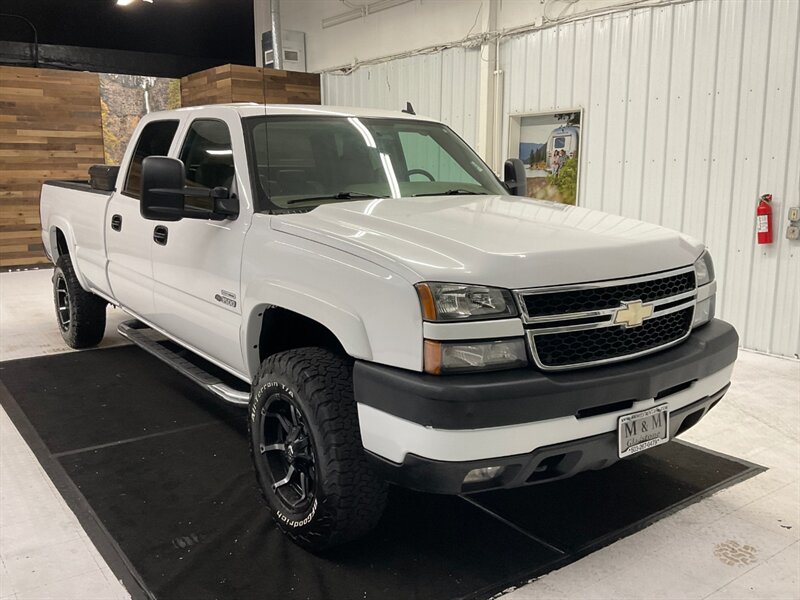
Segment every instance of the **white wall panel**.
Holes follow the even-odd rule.
[[[696,37],[696,2],[680,6],[681,10],[675,11],[673,23],[670,80],[670,93],[668,97],[668,107],[669,113],[665,151],[663,161],[667,175],[665,176],[662,193],[662,213],[660,221],[663,225],[678,230],[682,230],[686,191],[685,186],[688,163],[694,156],[694,150],[689,144],[691,132],[689,128],[691,113],[691,97],[694,83],[693,78]]]
[[[710,195],[710,166],[712,162],[713,141],[716,137],[715,124],[717,105],[717,64],[720,48],[717,42],[711,45],[703,44],[705,52],[695,52],[692,70],[693,74],[689,126],[686,149],[687,159],[685,190],[686,198],[692,199],[683,202],[683,217],[680,229],[686,233],[698,239],[707,239],[706,224],[710,206],[708,199]],[[709,4],[705,6],[698,6],[695,24],[695,36],[700,35],[715,40],[719,40],[720,16],[719,4]],[[697,38],[695,37],[695,48],[697,48]]]
[[[594,161],[600,168],[602,180],[603,200],[603,210],[617,214],[622,211],[622,185],[624,180],[625,158],[627,151],[627,120],[631,49],[631,35],[632,29],[627,21],[631,18],[630,13],[621,13],[610,20],[610,30],[612,52],[608,64],[609,70],[605,104],[607,108],[606,113],[604,138],[605,148],[605,161]]]
[[[760,171],[763,183],[781,182],[774,194],[785,200],[778,206],[778,222],[784,225],[787,208],[791,204],[800,205],[800,114],[800,44],[797,39],[800,28],[800,3],[775,3],[773,11],[769,56],[770,66],[766,88],[765,129],[762,139],[762,157]],[[772,347],[790,349],[800,328],[800,249],[798,243],[780,239],[784,247],[778,252],[769,251],[755,259],[752,292],[750,297],[746,335],[750,338],[770,336]],[[795,307],[783,322],[769,318],[778,311],[779,307]],[[785,44],[787,38],[794,38],[794,57],[790,58],[792,47]],[[782,238],[782,226],[777,235]]]
[[[754,254],[758,253],[759,266],[765,265],[772,250],[767,248],[759,248],[752,242],[754,235],[752,198],[757,197],[762,191],[761,187],[762,147],[766,115],[765,100],[768,92],[766,85],[769,61],[769,34],[772,23],[773,3],[758,3],[752,2],[743,6],[744,38],[743,48],[745,56],[741,66],[739,91],[739,108],[736,123],[737,140],[733,174],[733,202],[731,208],[728,257],[725,271],[720,273],[727,294],[741,294],[741,301],[727,303],[726,313],[731,320],[740,325],[743,334],[748,337],[747,311],[754,286]],[[773,192],[777,196],[779,192],[775,189],[765,190]]]
[[[787,207],[800,204],[800,94],[798,86],[798,40],[800,3],[793,0],[700,0],[672,5],[631,10],[537,31],[506,41],[501,48],[501,66],[505,75],[504,105],[507,115],[553,111],[570,105],[583,108],[580,204],[661,224],[705,240],[714,255],[720,284],[718,315],[734,323],[745,347],[790,356],[800,354],[800,244],[784,239]],[[775,243],[770,246],[756,246],[754,218],[757,196],[767,192],[775,194]],[[503,126],[503,148],[508,149],[508,125]]]
[[[417,113],[445,122],[474,147],[477,140],[478,124],[480,49],[453,48],[438,53],[415,56],[361,68],[348,75],[326,73],[322,75],[323,102],[328,105],[380,108],[400,111],[409,100]]]
[[[651,74],[650,65],[652,50],[651,37],[653,18],[651,11],[639,11],[632,14],[630,57],[627,100],[628,108],[626,116],[626,141],[621,198],[621,214],[641,219],[642,209],[641,199],[644,194],[644,171],[641,167],[647,140],[647,128],[641,125],[648,121],[648,103]]]

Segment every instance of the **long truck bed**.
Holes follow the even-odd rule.
[[[77,274],[84,289],[105,296],[111,295],[106,271],[107,259],[105,239],[107,208],[112,192],[92,188],[87,181],[71,181],[57,180],[45,182],[41,190],[40,213],[43,244],[47,255],[51,258],[58,253],[53,250],[58,242],[56,232],[59,228],[63,233],[62,244],[66,244],[74,261],[80,264]]]

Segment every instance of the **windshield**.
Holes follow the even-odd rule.
[[[449,128],[441,124],[405,119],[379,119],[343,117],[278,116],[265,119],[259,117],[245,119],[245,130],[248,136],[255,183],[272,205],[281,208],[304,209],[326,203],[378,197],[400,197],[459,194],[508,194],[506,190],[482,160]]]

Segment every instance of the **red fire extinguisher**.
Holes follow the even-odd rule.
[[[771,244],[773,240],[772,235],[772,208],[771,204],[772,198],[772,194],[762,194],[757,207],[757,240],[758,244]]]

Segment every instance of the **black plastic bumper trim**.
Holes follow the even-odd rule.
[[[563,479],[584,471],[603,469],[619,461],[617,431],[609,432],[539,448],[528,454],[460,462],[439,461],[408,454],[403,464],[397,464],[368,452],[369,457],[383,478],[395,484],[419,491],[443,494],[458,494],[499,489],[513,488]],[[670,412],[669,433],[671,439],[695,425],[712,409],[728,390],[729,384],[717,392],[682,408]],[[464,478],[472,469],[503,465],[504,470],[496,479],[477,484],[463,485]]]
[[[576,415],[580,412],[624,401],[638,401],[655,397],[669,389],[710,375],[732,364],[736,359],[738,351],[738,336],[734,328],[726,322],[716,319],[692,333],[686,341],[675,347],[652,355],[620,363],[572,371],[544,373],[531,368],[488,373],[434,376],[357,360],[354,369],[354,388],[356,401],[401,418],[433,428],[454,430],[504,426]]]

